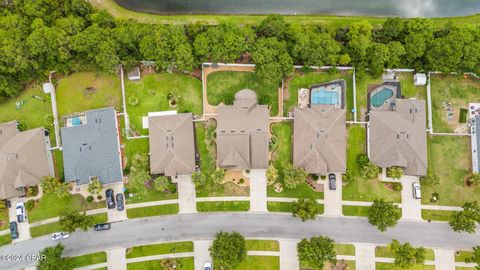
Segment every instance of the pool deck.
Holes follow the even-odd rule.
[[[368,92],[367,97],[368,95],[368,107],[369,111],[393,111],[393,106],[395,105],[395,101],[396,99],[401,97],[401,93],[400,82],[385,82],[381,84],[371,84],[367,86]],[[393,95],[384,102],[382,106],[376,107],[371,104],[371,99],[375,94],[384,89],[384,88],[388,88],[392,90],[393,91]]]

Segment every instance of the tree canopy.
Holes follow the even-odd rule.
[[[477,224],[480,224],[480,208],[477,202],[475,201],[473,202],[466,202],[462,207],[464,211],[455,212],[453,213],[449,222],[450,225],[454,231],[459,232],[475,233]]]
[[[316,236],[309,239],[303,239],[298,243],[297,247],[298,257],[300,261],[307,263],[310,268],[317,270],[322,270],[326,262],[329,262],[336,265],[336,259],[335,244],[333,240],[327,237],[321,236]]]
[[[217,233],[211,247],[209,248],[210,254],[216,264],[218,268],[228,270],[233,269],[240,263],[245,260],[247,254],[245,241],[244,237],[240,234],[236,232],[221,232],[223,231]]]
[[[389,202],[382,199],[375,199],[372,205],[368,209],[368,220],[370,224],[377,227],[380,231],[384,232],[390,227],[394,227],[397,223],[401,216],[400,210],[398,206],[394,205],[393,202]]]
[[[417,248],[413,247],[408,243],[401,244],[399,241],[394,239],[390,244],[390,248],[393,254],[394,260],[394,264],[402,268],[409,268],[417,264],[423,264],[425,260],[426,252],[425,248],[421,247]]]
[[[316,215],[320,214],[320,209],[319,205],[315,199],[311,198],[301,198],[297,200],[298,201],[292,203],[292,214],[294,217],[298,217],[303,221],[305,222],[307,220],[316,218]]]
[[[53,247],[48,247],[42,250],[39,255],[45,259],[40,259],[37,265],[37,269],[42,270],[51,270],[64,269],[68,269],[66,259],[62,257],[63,249],[64,251],[64,246],[60,243]]]

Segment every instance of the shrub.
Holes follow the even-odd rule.
[[[101,201],[103,199],[102,195],[98,195],[97,198],[97,200]]]
[[[240,178],[239,181],[240,184],[242,184],[246,181],[242,178]]]
[[[308,66],[304,66],[301,68],[301,72],[305,73],[306,74],[312,72],[312,68]]]
[[[326,175],[322,175],[319,177],[323,180],[325,180],[326,179]],[[317,178],[318,180],[318,175]]]
[[[20,120],[18,121],[17,122],[17,127],[19,131],[25,131],[27,128],[27,126],[25,122],[21,120]]]
[[[35,205],[35,201],[33,200],[29,200],[25,203],[25,207],[27,211],[29,211],[33,210],[33,209]]]
[[[34,197],[38,195],[39,192],[38,187],[39,186],[29,186],[28,188],[28,192],[29,196],[30,196]]]
[[[319,178],[320,177],[316,174],[311,174],[312,179],[314,180],[318,180]],[[323,177],[322,179],[324,179]]]
[[[338,68],[336,67],[332,67],[330,68],[329,68],[327,72],[329,74],[333,74],[331,75],[335,74],[338,74],[339,72]]]
[[[234,95],[230,94],[225,94],[222,99],[224,104],[227,105],[233,105],[234,101]]]
[[[393,183],[393,190],[397,191],[401,191],[403,187],[402,187],[401,183]]]
[[[362,153],[362,154],[357,155],[356,160],[357,165],[362,168],[363,167],[369,163],[370,161],[367,155]]]
[[[86,201],[90,203],[93,202],[94,198],[93,196],[88,196],[86,199]]]

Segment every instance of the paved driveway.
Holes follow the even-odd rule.
[[[342,212],[342,176],[339,172],[336,175],[336,190],[330,190],[328,176],[325,181],[324,188],[324,206],[325,212],[323,213],[327,216],[332,216],[339,217],[343,215]]]
[[[357,269],[368,270],[375,270],[375,245],[361,244],[356,244],[355,247],[355,257],[356,265]]]
[[[295,270],[299,269],[299,263],[297,251],[297,245],[298,241],[296,240],[281,240],[279,241],[280,259],[280,270]]]
[[[107,263],[108,269],[123,270],[127,270],[126,259],[126,249],[124,248],[118,248],[120,249],[107,250]]]
[[[255,212],[267,212],[267,191],[266,169],[251,169],[250,172],[250,211]]]
[[[415,181],[419,183],[419,178],[415,176],[409,176],[405,175],[401,177],[402,189],[401,193],[402,201],[402,219],[407,220],[422,220],[421,213],[421,200],[413,198],[413,190],[412,185]]]
[[[9,209],[9,220],[10,222],[14,221],[17,222],[17,227],[18,229],[19,238],[12,241],[14,243],[16,243],[30,239],[31,239],[30,230],[30,226],[28,220],[28,212],[26,213],[27,217],[27,220],[23,222],[19,223],[17,221],[16,210],[16,206],[17,202],[21,201],[25,202],[25,198],[11,198],[13,199],[9,199],[11,203],[11,207]]]
[[[110,222],[114,222],[126,220],[127,218],[125,201],[125,197],[124,200],[124,210],[122,211],[118,211],[116,207],[113,209],[109,209],[107,208],[108,221]],[[124,186],[123,182],[116,182],[118,183],[108,184],[110,185],[105,185],[105,189],[113,189],[114,193],[114,200],[116,195],[116,194],[121,193],[123,194]],[[103,193],[103,196],[105,196],[105,193]]]
[[[194,262],[195,270],[203,270],[203,265],[207,262],[213,263],[212,262],[212,258],[210,257],[209,248],[212,243],[212,241],[208,240],[196,240],[198,241],[194,241]]]
[[[179,212],[180,214],[195,213],[197,212],[196,207],[196,192],[194,183],[193,183],[191,175],[182,175],[175,178],[172,178],[172,182],[179,184],[177,185],[178,194]]]

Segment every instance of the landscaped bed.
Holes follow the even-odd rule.
[[[75,268],[83,267],[97,264],[106,262],[107,261],[107,257],[106,252],[100,252],[96,253],[93,253],[80,256],[72,257],[66,259],[68,267],[72,269]]]
[[[232,104],[235,93],[243,89],[251,89],[257,93],[259,104],[266,104],[270,106],[270,115],[274,116],[278,116],[278,87],[274,84],[270,84],[263,82],[252,72],[226,71],[217,71],[219,72],[209,73],[207,80],[207,97],[210,105],[218,105],[222,102],[226,104]]]
[[[224,202],[221,201],[217,202],[197,202],[197,211],[202,212],[212,212],[233,211],[248,211],[250,208],[250,202],[246,201],[226,201]]]
[[[176,73],[168,73],[164,72],[146,75],[140,80],[136,81],[132,81],[125,79],[127,110],[130,122],[130,128],[144,135],[148,134],[148,129],[143,129],[142,124],[142,117],[147,116],[149,112],[154,112],[172,110],[176,110],[179,112],[191,112],[195,114],[202,114],[202,90],[201,81],[194,77],[188,75]]]
[[[163,269],[160,264],[161,260],[153,260],[151,261],[146,261],[134,263],[128,263],[127,265],[127,269],[130,270],[154,270]],[[176,269],[181,270],[194,270],[194,258],[192,257],[187,257],[185,258],[175,258],[176,264],[177,265]]]
[[[432,204],[445,205],[460,206],[467,201],[480,201],[480,186],[467,186],[465,183],[465,178],[471,170],[471,162],[470,137],[448,136],[433,136],[428,138],[428,160],[429,170],[433,173],[438,176],[440,180],[440,184],[435,186],[427,185],[422,185],[422,204]],[[435,203],[430,201],[431,196],[434,192],[438,193],[438,201]]]
[[[246,249],[249,251],[279,251],[279,242],[274,240],[246,240]]]
[[[287,115],[288,111],[294,107],[296,107],[298,102],[298,89],[303,88],[308,88],[313,85],[327,82],[338,79],[345,79],[347,87],[346,92],[346,100],[347,120],[353,120],[353,115],[351,112],[353,108],[353,82],[352,73],[349,71],[336,72],[322,71],[314,71],[306,73],[302,73],[298,69],[290,81],[288,87],[288,97],[284,97],[285,100],[284,105],[284,115]]]
[[[175,242],[171,243],[165,243],[133,247],[127,250],[126,255],[127,258],[131,258],[147,256],[164,254],[179,253],[189,252],[193,252],[194,250],[193,242]]]
[[[165,215],[177,214],[179,210],[179,205],[177,204],[167,204],[165,205],[161,205],[137,208],[127,209],[127,217],[130,218],[139,218],[152,216]]]
[[[55,232],[62,231],[61,227],[59,223],[60,222],[55,222],[46,224],[42,225],[36,226],[31,226],[30,229],[30,233],[32,237],[38,237],[43,235],[50,234]],[[99,214],[91,215],[94,219],[95,224],[107,222],[108,218],[107,213],[103,213]]]

